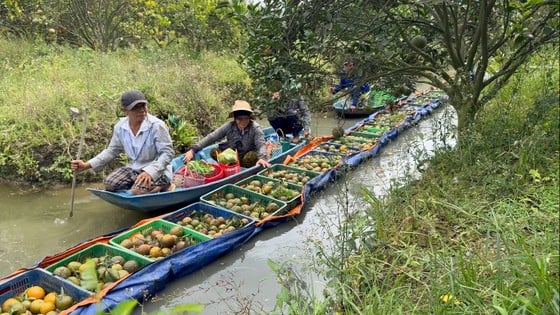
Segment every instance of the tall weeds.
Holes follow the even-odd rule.
[[[81,125],[70,119],[69,108],[74,107],[88,111],[88,123],[83,157],[90,158],[108,144],[113,125],[122,114],[119,105],[120,95],[128,89],[141,89],[148,97],[150,113],[166,120],[171,113],[188,123],[186,134],[205,134],[225,120],[233,99],[247,97],[247,76],[236,64],[235,57],[210,53],[192,53],[180,46],[154,50],[148,49],[141,50],[129,49],[106,53],[94,52],[88,49],[78,49],[32,42],[0,39],[3,55],[0,66],[0,175],[4,181],[41,185],[67,181],[72,177],[68,162],[76,155]],[[95,180],[101,177],[90,173],[85,180]]]
[[[333,243],[314,242],[318,253],[323,254],[318,272],[330,283],[323,295],[283,294],[284,310],[290,314],[314,314],[306,308],[294,311],[287,306],[304,299],[307,305],[314,305],[329,314],[554,314],[560,313],[559,202],[559,74],[557,58],[550,58],[554,53],[549,51],[537,56],[479,116],[475,127],[462,136],[458,147],[441,151],[429,161],[421,179],[393,186],[388,197],[379,198],[365,188],[362,195],[368,206],[364,209],[353,207],[342,196],[339,208],[340,220],[331,220],[324,230],[332,231]]]

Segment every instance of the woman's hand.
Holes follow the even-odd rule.
[[[184,155],[183,161],[185,164],[192,160],[193,159],[195,154],[194,154],[193,150],[188,150],[190,151],[187,151]]]
[[[268,168],[271,167],[271,164],[265,160],[263,159],[259,159],[256,163],[256,165],[260,165],[264,167],[264,168]]]

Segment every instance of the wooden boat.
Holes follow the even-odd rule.
[[[397,98],[391,95],[388,91],[382,90],[373,90],[366,95],[365,95],[356,108],[351,108],[351,96],[347,94],[337,98],[333,104],[333,109],[338,116],[344,118],[354,118],[370,116],[372,114],[385,108],[387,101],[395,101]]]
[[[239,172],[216,181],[188,188],[177,188],[172,191],[141,195],[134,195],[127,191],[112,192],[100,189],[87,188],[87,190],[98,197],[112,204],[129,210],[148,213],[152,212],[170,210],[175,210],[181,207],[197,201],[199,197],[226,184],[233,183],[252,175],[263,169],[260,165],[243,169]],[[282,163],[287,156],[295,153],[303,146],[303,142],[298,144],[289,144],[289,146],[284,146],[282,153],[268,160],[270,164]],[[198,152],[195,158],[209,162],[215,162],[210,156],[210,151],[218,145],[211,145]],[[264,128],[265,138],[276,134],[272,128]],[[178,156],[174,161],[180,159],[182,160],[182,156]]]

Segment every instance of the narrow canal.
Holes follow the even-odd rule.
[[[308,270],[309,262],[315,258],[308,241],[322,235],[325,229],[325,217],[337,215],[338,201],[342,185],[347,188],[352,207],[358,209],[364,206],[359,193],[359,185],[364,185],[380,196],[385,194],[390,185],[417,176],[419,162],[429,157],[437,148],[454,145],[454,137],[450,129],[456,125],[456,117],[450,105],[440,108],[417,125],[409,129],[384,148],[377,157],[367,160],[340,181],[316,195],[300,216],[275,228],[265,230],[239,249],[220,258],[215,262],[188,276],[168,284],[157,296],[143,305],[143,312],[147,313],[185,303],[205,303],[204,314],[244,314],[270,311],[274,308],[276,295],[280,289],[274,274],[268,266],[268,259],[278,262],[290,262],[306,279],[315,292],[320,292],[323,284],[321,279],[314,278]],[[28,267],[44,257],[64,250],[87,239],[133,225],[147,215],[126,210],[110,205],[87,192],[85,188],[95,184],[84,184],[77,187],[73,217],[69,219],[70,188],[64,188],[38,192],[31,192],[8,186],[3,186],[0,216],[0,278],[22,267]],[[328,135],[339,122],[345,128],[354,125],[358,119],[340,121],[334,117],[313,115],[313,135]]]

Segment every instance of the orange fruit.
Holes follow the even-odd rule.
[[[36,285],[31,287],[26,290],[26,294],[28,298],[42,299],[44,298],[46,293],[44,289],[40,286]]]
[[[29,309],[32,313],[37,314],[41,313],[40,309],[45,302],[44,300],[40,299],[36,299],[32,301],[29,307]]]
[[[40,313],[42,314],[45,314],[56,309],[55,304],[51,302],[45,302],[41,305],[40,309]]]
[[[57,295],[57,293],[55,292],[51,292],[49,293],[45,296],[43,300],[46,302],[51,302],[55,303]]]
[[[18,299],[14,298],[7,298],[2,304],[2,312],[8,312],[9,310],[9,306],[14,303],[17,302],[21,302]]]

